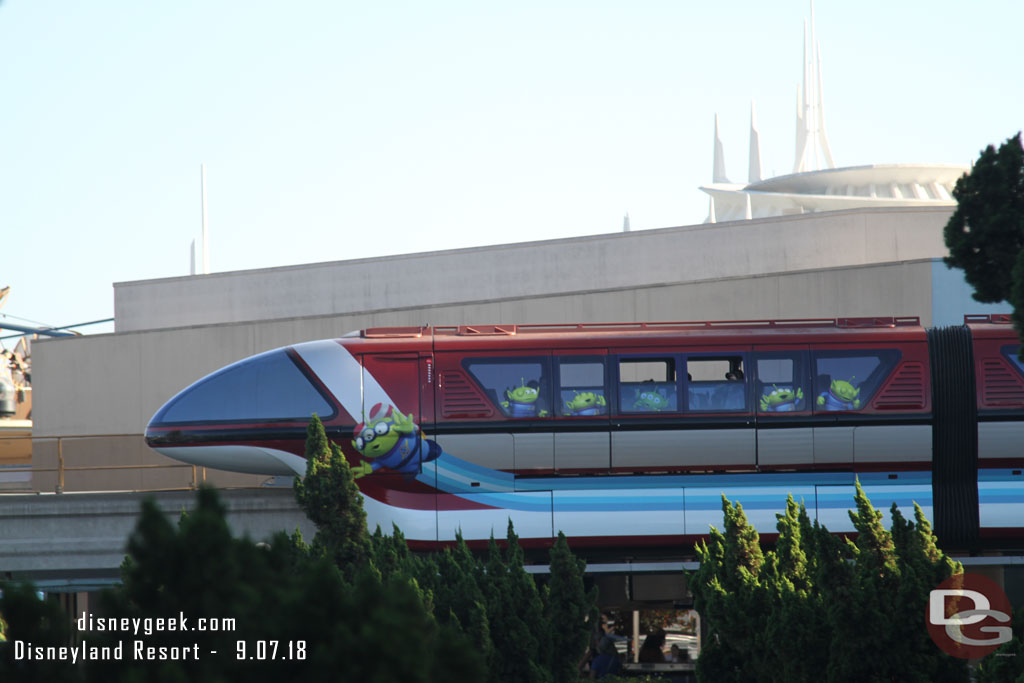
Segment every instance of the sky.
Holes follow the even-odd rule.
[[[90,3],[43,0],[0,0],[0,287],[11,287],[0,321],[68,325],[114,316],[114,283],[189,275],[191,242],[201,236],[200,164],[206,164],[211,273],[615,232],[628,212],[632,230],[697,224],[707,217],[708,198],[696,188],[711,181],[714,115],[719,114],[729,178],[745,180],[751,102],[755,101],[765,177],[792,172],[797,88],[802,74],[803,26],[811,14],[808,1],[694,3],[679,0],[478,2],[325,1],[267,2],[98,0]],[[998,144],[1024,127],[1023,1],[819,2],[813,8],[822,61],[825,123],[837,167],[876,163],[971,163],[987,144]],[[80,328],[84,332],[110,331],[108,325]]]

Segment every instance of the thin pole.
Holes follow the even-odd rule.
[[[202,274],[209,274],[209,252],[207,222],[206,176],[205,164],[201,164],[201,185],[202,207]]]

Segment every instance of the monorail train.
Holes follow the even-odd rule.
[[[524,542],[542,545],[563,530],[578,545],[620,547],[663,546],[695,540],[722,523],[721,495],[740,502],[759,531],[771,534],[789,493],[834,532],[850,531],[855,477],[877,507],[886,510],[895,501],[909,517],[916,501],[934,524],[946,549],[1017,548],[1024,537],[1024,370],[1018,356],[1020,343],[1006,315],[967,316],[963,326],[926,330],[916,318],[377,328],[265,352],[225,367],[179,392],[154,415],[145,433],[149,446],[183,462],[227,470],[272,475],[305,474],[304,436],[313,412],[348,458],[361,490],[371,527],[397,525],[414,546],[427,547],[453,540],[458,530],[469,541],[503,536],[510,518]]]

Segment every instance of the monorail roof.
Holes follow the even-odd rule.
[[[649,322],[509,325],[495,324],[477,325],[370,328],[349,336],[367,340],[398,345],[416,340],[432,340],[436,346],[452,349],[501,346],[511,348],[541,344],[565,347],[575,345],[590,346],[599,339],[602,345],[628,345],[638,342],[698,340],[702,343],[747,344],[769,339],[776,343],[784,339],[790,343],[845,339],[855,339],[859,341],[922,341],[926,336],[918,317],[873,317],[778,320]]]

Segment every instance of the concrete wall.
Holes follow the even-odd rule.
[[[942,260],[937,259],[933,262],[932,277],[932,325],[939,326],[962,325],[964,313],[980,314],[1011,313],[1012,309],[1009,303],[983,304],[973,299],[973,288],[967,284],[962,270],[948,268]]]
[[[209,324],[431,307],[446,304],[531,299],[550,295],[652,287],[681,282],[687,283],[939,257],[946,254],[941,233],[951,208],[862,209],[515,244],[279,268],[115,284],[115,324],[118,332]]]
[[[0,575],[10,574],[15,578],[43,579],[52,576],[67,579],[77,577],[118,576],[118,569],[124,558],[127,539],[139,517],[143,495],[131,493],[106,493],[85,495],[67,494],[59,496],[21,495],[0,496],[0,527],[5,531],[0,537]],[[227,510],[227,520],[234,536],[247,535],[255,541],[267,540],[280,530],[290,534],[299,527],[305,538],[312,538],[316,530],[296,504],[291,489],[281,490],[237,491],[221,491],[220,498]],[[161,492],[153,496],[161,510],[174,521],[183,510],[194,509],[196,502],[196,493],[189,492]]]

